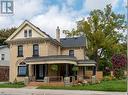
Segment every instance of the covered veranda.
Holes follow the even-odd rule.
[[[29,81],[40,81],[49,83],[50,82],[64,82],[64,78],[66,78],[67,77],[70,82],[79,80],[79,78],[86,79],[84,80],[88,79],[91,79],[91,77],[96,75],[96,64],[95,66],[96,62],[95,61],[87,60],[77,60],[76,57],[72,57],[67,55],[60,55],[56,56],[52,56],[36,57],[28,57],[24,60],[27,65],[28,63],[28,73]],[[78,69],[74,74],[74,71],[72,70],[74,66],[79,68]],[[87,67],[91,67],[91,73],[87,73]]]
[[[77,75],[79,76],[77,77],[78,79],[81,78],[83,80],[89,80],[89,82],[92,78],[92,76],[96,76],[96,62],[93,60],[78,60],[78,67],[79,69],[77,73],[79,73]]]
[[[74,76],[74,74],[72,70],[73,66],[76,66],[77,65],[77,61],[75,57],[71,57],[66,55],[60,55],[62,56],[58,55],[60,56],[52,56],[36,57],[28,57],[25,59],[25,63],[28,64],[28,76],[31,82],[32,81],[37,81],[52,82],[59,81],[59,82],[64,80],[64,77]]]

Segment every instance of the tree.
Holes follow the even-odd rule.
[[[0,32],[0,45],[5,44],[4,41],[16,30],[15,26],[14,28],[5,29],[1,29]]]
[[[104,55],[109,55],[110,53],[117,52],[117,50],[120,51],[120,47],[119,43],[120,39],[124,36],[118,32],[123,28],[124,22],[124,15],[119,14],[115,14],[112,10],[112,6],[111,5],[107,5],[105,9],[104,7],[104,10],[95,10],[90,12],[90,16],[86,19],[88,20],[83,19],[83,20],[77,22],[77,30],[73,29],[71,32],[67,30],[64,30],[64,34],[65,33],[67,37],[76,36],[85,36],[87,38],[88,42],[87,55],[88,55],[90,59],[94,59],[97,63],[97,68],[98,66],[99,60],[100,58],[106,56]]]

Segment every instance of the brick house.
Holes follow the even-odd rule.
[[[66,77],[72,78],[70,77],[75,76],[76,76],[76,80],[78,76],[80,76],[84,79],[88,78],[96,74],[95,66],[96,62],[92,60],[88,60],[86,56],[86,40],[84,37],[64,38],[60,38],[60,31],[59,27],[57,27],[56,32],[56,40],[51,37],[45,32],[41,30],[37,27],[28,21],[26,19],[18,28],[6,41],[10,47],[10,60],[11,58],[10,65],[10,77],[9,82],[14,82],[15,80],[19,81],[23,81],[27,77],[32,81],[61,81]],[[88,71],[92,72],[90,73],[86,72]],[[75,68],[77,70],[72,70]]]

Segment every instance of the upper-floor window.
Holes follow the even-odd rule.
[[[33,30],[29,29],[29,37],[32,37],[32,31]]]
[[[24,30],[24,37],[27,37],[27,30]]]
[[[18,48],[18,57],[23,57],[23,45],[19,45]]]
[[[69,56],[74,56],[74,50],[69,50]]]
[[[33,56],[39,56],[39,45],[38,44],[34,44],[33,47]]]
[[[1,60],[5,60],[5,54],[1,54]]]

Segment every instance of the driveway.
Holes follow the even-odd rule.
[[[21,88],[0,88],[0,95],[126,95],[126,93],[124,92],[110,92],[96,91],[87,91],[73,90],[51,90],[39,89],[35,89]]]

